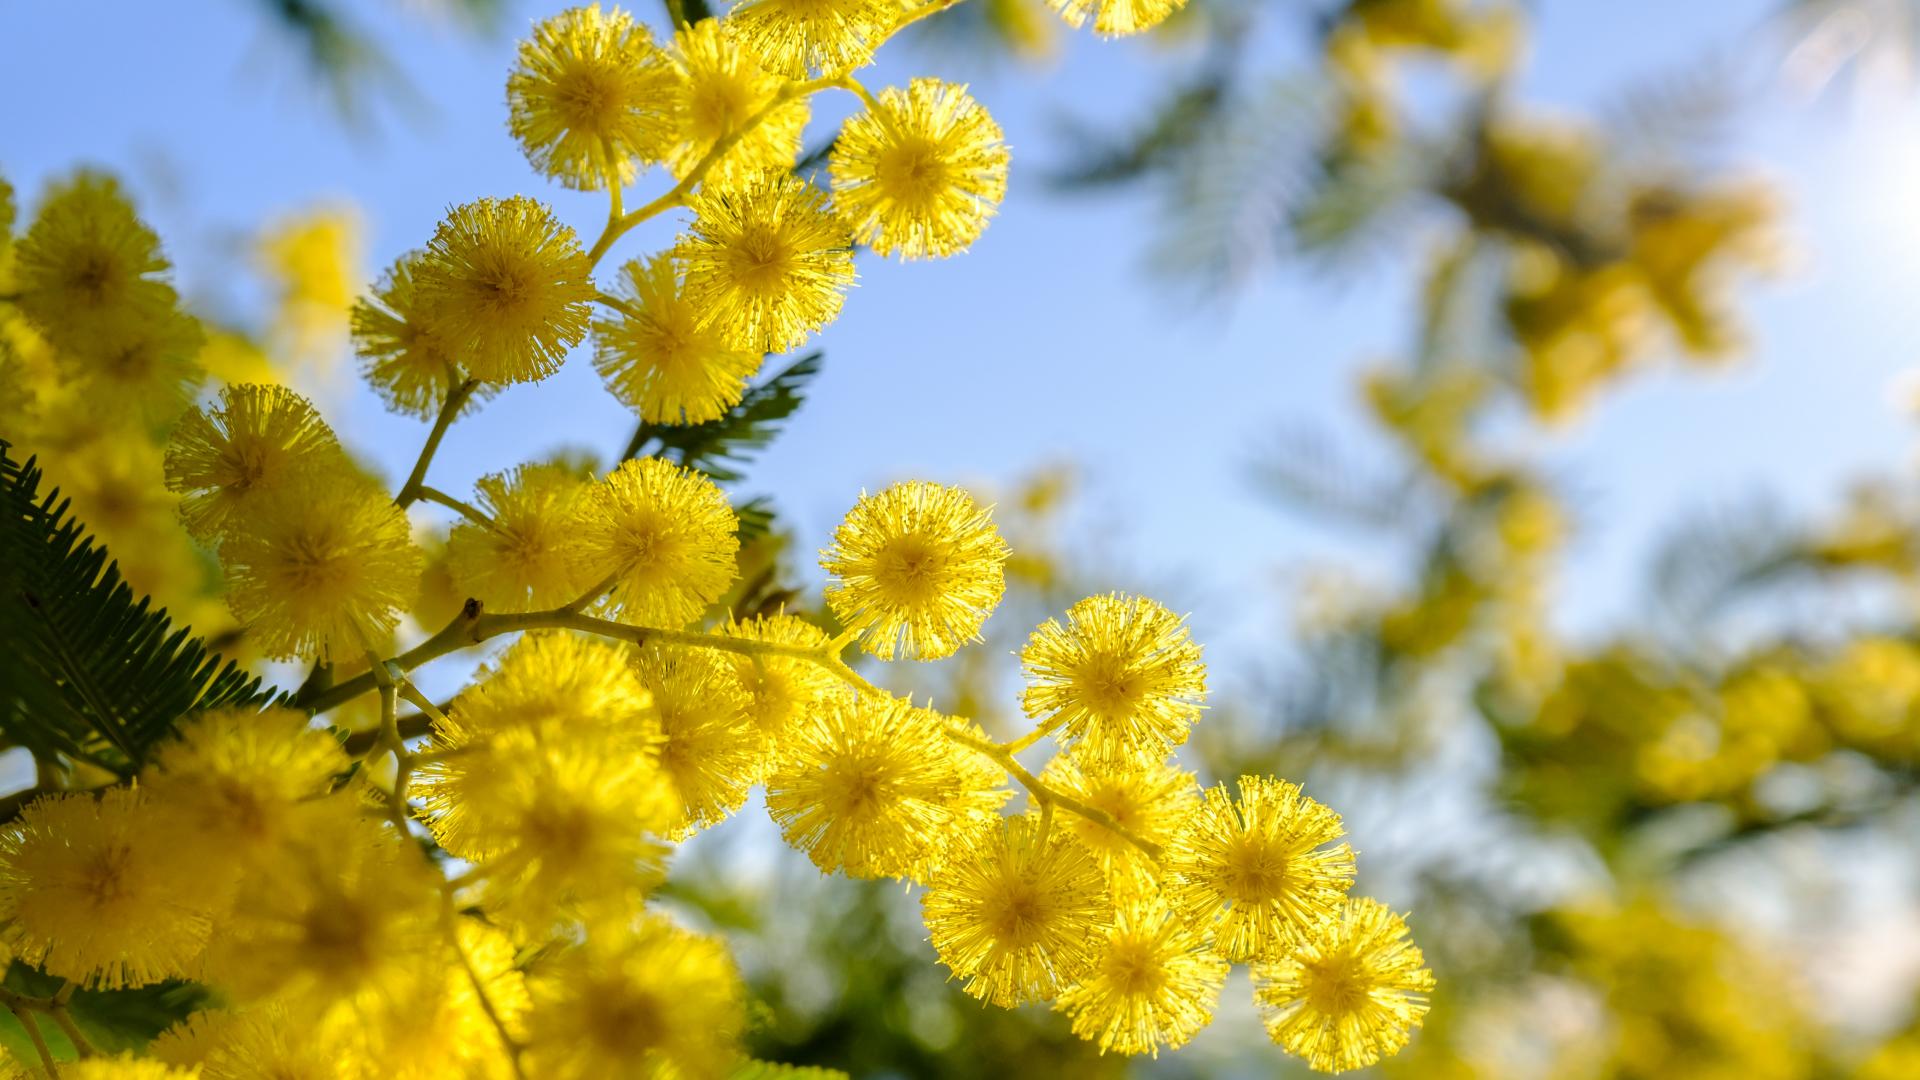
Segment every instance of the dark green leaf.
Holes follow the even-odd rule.
[[[706,473],[717,482],[728,483],[744,478],[740,468],[775,438],[785,422],[801,405],[807,385],[821,368],[822,354],[816,352],[805,355],[775,375],[747,391],[741,401],[720,418],[706,423],[676,426],[641,423],[624,456],[631,458],[649,453]]]

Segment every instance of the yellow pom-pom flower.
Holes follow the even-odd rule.
[[[768,747],[781,745],[796,722],[816,705],[841,689],[839,678],[819,663],[797,657],[762,654],[743,654],[732,657],[737,679],[749,698],[748,713]],[[796,616],[782,613],[722,624],[717,630],[725,636],[795,648],[824,651],[829,641],[825,631]]]
[[[662,253],[643,263],[635,259],[624,266],[614,296],[624,302],[617,317],[597,319],[593,324],[596,366],[612,395],[649,423],[692,424],[715,420],[741,400],[749,378],[759,369],[763,356],[758,350],[731,347],[721,326],[702,322],[701,312],[686,300],[673,259]]]
[[[452,527],[447,540],[447,566],[457,590],[480,601],[487,611],[517,612],[551,608],[576,600],[591,583],[582,581],[570,548],[578,536],[579,507],[590,485],[561,464],[527,464],[505,473],[488,475],[476,482],[479,508],[492,520],[490,526],[463,519]]]
[[[369,1069],[371,1063],[354,1054],[339,1030],[321,1030],[277,1005],[265,1005],[241,1011],[202,1010],[162,1032],[147,1048],[154,1060],[179,1068],[196,1069],[198,1080],[337,1080]]]
[[[551,375],[586,334],[594,290],[589,265],[572,229],[560,223],[546,206],[522,195],[506,199],[482,199],[455,207],[438,228],[416,273],[415,284],[439,342],[478,379],[499,383],[534,382]]]
[[[1178,916],[1159,897],[1141,896],[1120,904],[1097,959],[1084,979],[1061,994],[1055,1007],[1071,1017],[1073,1034],[1097,1044],[1102,1053],[1141,1054],[1182,1046],[1209,1023],[1230,966],[1212,951],[1204,935]]]
[[[829,606],[846,626],[861,631],[865,649],[882,658],[938,659],[953,654],[964,643],[978,639],[979,630],[1005,593],[1004,566],[1010,552],[992,522],[990,510],[980,508],[963,489],[926,482],[905,482],[859,500],[836,530],[831,548],[821,553],[821,566],[836,579],[825,591]]]
[[[170,266],[161,254],[158,237],[137,215],[115,180],[99,174],[84,172],[50,190],[32,224],[14,248],[14,287],[19,292],[18,307],[51,344],[62,350],[93,354],[107,343],[123,341],[172,314],[177,299],[172,287],[159,277]]]
[[[1206,690],[1200,646],[1192,641],[1184,620],[1150,599],[1114,594],[1085,598],[1068,610],[1065,625],[1051,619],[1036,629],[1020,656],[1030,684],[1023,694],[1024,710],[1047,730],[1057,730],[1091,762],[1111,767],[1159,760],[1187,738],[1190,727],[1199,717]]]
[[[704,174],[712,183],[733,184],[769,169],[790,170],[798,155],[810,107],[805,97],[778,100],[786,80],[764,69],[754,56],[729,40],[718,19],[707,18],[678,32],[670,58],[676,77],[672,106],[677,142],[666,163],[676,178],[687,177],[723,138],[735,141]],[[750,129],[747,125],[756,115],[761,117]]]
[[[696,217],[688,234],[681,238],[675,252],[685,271],[684,296],[709,326],[717,327],[732,348],[784,353],[836,318],[843,303],[842,291],[854,278],[851,236],[844,224],[829,210],[824,192],[786,171],[770,170],[734,185],[703,185],[687,202]]]
[[[419,285],[428,256],[417,250],[398,258],[376,286],[371,297],[356,302],[351,317],[352,339],[362,360],[361,375],[390,409],[408,415],[431,419],[440,408],[450,389],[465,377],[457,355],[445,341]]]
[[[509,127],[535,168],[569,186],[585,190],[604,189],[613,177],[622,185],[635,179],[638,165],[658,161],[672,140],[673,128],[668,108],[671,74],[646,25],[617,7],[603,12],[597,3],[566,10],[537,24],[531,36],[520,44],[516,66],[507,80]]]
[[[679,929],[657,915],[643,917],[634,929],[596,928],[585,943],[543,961],[528,979],[532,1006],[527,1018],[526,1073],[548,1080],[602,1080],[609,1077],[724,1077],[737,1064],[745,1011],[739,978],[723,943]]]
[[[662,735],[660,762],[683,808],[680,822],[668,834],[677,841],[720,821],[744,804],[749,790],[764,771],[765,756],[761,738],[748,712],[749,702],[733,672],[732,665],[711,650],[669,650],[656,646],[641,648],[635,663],[641,682],[651,692]]]
[[[767,781],[767,807],[788,842],[806,853],[823,872],[845,871],[851,877],[907,876],[927,861],[961,824],[975,773],[962,765],[975,754],[945,737],[952,721],[929,709],[915,708],[909,700],[843,692],[803,719],[791,737],[783,762]]]
[[[201,1075],[193,1070],[174,1068],[157,1061],[136,1057],[130,1051],[114,1057],[96,1057],[61,1065],[59,1075],[63,1080],[202,1080]]]
[[[266,853],[298,832],[308,803],[327,792],[335,776],[346,771],[350,764],[336,737],[312,726],[304,712],[278,707],[260,711],[236,708],[215,710],[189,717],[179,726],[177,739],[161,744],[142,780],[149,798],[185,824],[181,839],[208,848],[222,863],[241,853]]]
[[[529,1004],[524,977],[515,967],[516,949],[506,934],[474,918],[459,918],[440,955],[419,964],[406,991],[361,1022],[348,1025],[347,1060],[365,1063],[350,1080],[442,1080],[451,1076],[469,1080],[507,1080],[514,1075],[510,1054],[494,1021],[511,1032],[517,1031]],[[478,995],[484,987],[485,1003]]]
[[[1009,156],[999,126],[964,87],[929,78],[915,78],[906,89],[888,88],[878,94],[877,107],[847,120],[835,143],[830,166],[836,207],[860,241],[870,244],[877,253],[911,259],[949,256],[971,246],[1004,196]]]
[[[316,1018],[378,1017],[410,989],[419,970],[443,956],[442,901],[437,878],[409,838],[403,841],[382,824],[361,816],[351,796],[339,795],[325,801],[314,829],[244,878],[231,909],[206,954],[207,981],[242,1003],[274,998],[296,1013]]]
[[[276,286],[274,336],[295,359],[326,365],[348,332],[351,307],[360,284],[362,222],[352,208],[320,206],[274,224],[260,238],[256,255],[261,270]]]
[[[404,513],[369,485],[326,478],[303,478],[265,497],[251,512],[246,528],[232,532],[219,551],[229,579],[229,601],[234,613],[267,656],[320,658],[355,657],[389,635],[419,586],[421,560]]]
[[[1186,821],[1199,804],[1199,789],[1193,774],[1166,762],[1154,761],[1119,770],[1087,767],[1075,754],[1060,754],[1050,761],[1041,778],[1051,788],[1109,816],[1116,823],[1146,843],[1164,846],[1177,828]],[[1158,866],[1141,848],[1103,823],[1076,815],[1058,819],[1055,826],[1066,825],[1074,837],[1095,855],[1115,896],[1132,895],[1153,891],[1160,875]]]
[[[44,797],[29,804],[0,837],[0,942],[18,958],[54,976],[109,989],[138,986],[189,975],[209,936],[213,889],[202,873],[205,864],[182,853],[173,836],[174,823],[154,810],[140,790],[120,786],[96,796],[83,793]]]
[[[260,502],[299,477],[348,469],[336,437],[307,399],[285,387],[249,384],[223,387],[218,407],[208,410],[196,408],[186,413],[172,432],[165,459],[166,488],[182,495],[179,514],[191,534],[204,540],[214,540],[243,525]]]
[[[205,340],[200,323],[179,311],[166,311],[149,320],[97,338],[86,351],[63,357],[77,362],[82,394],[99,419],[113,425],[136,424],[157,432],[169,425],[185,410],[205,374],[197,359]]]
[[[1096,33],[1108,36],[1127,36],[1152,29],[1184,6],[1186,0],[1047,0],[1069,26],[1082,27],[1091,16]]]
[[[725,495],[705,476],[655,457],[625,461],[590,492],[582,508],[582,521],[575,548],[580,578],[595,582],[614,577],[613,597],[626,619],[639,623],[680,627],[698,618],[732,584],[736,571],[737,519]]]
[[[1097,956],[1101,932],[1111,921],[1112,907],[1098,867],[1086,850],[1057,830],[1049,832],[1038,817],[1011,818],[954,842],[959,846],[933,874],[923,899],[923,916],[939,958],[964,985],[966,993],[1004,1008],[1049,999],[1090,971]]]
[[[1265,1025],[1273,1040],[1317,1070],[1336,1073],[1368,1066],[1403,1049],[1428,1010],[1427,996],[1435,982],[1401,917],[1374,899],[1356,898],[1346,901],[1336,912],[1282,959],[1254,967],[1255,1000],[1265,1014]]]
[[[802,79],[811,71],[826,75],[846,72],[871,62],[874,49],[895,29],[902,7],[887,0],[751,0],[732,9],[723,25],[731,38],[758,57],[765,68],[791,78]]]
[[[1337,813],[1302,794],[1298,785],[1269,777],[1241,776],[1237,803],[1223,783],[1207,790],[1202,804],[1167,844],[1163,868],[1165,893],[1185,918],[1204,926],[1220,920],[1216,933],[1220,954],[1235,962],[1278,958],[1338,910],[1354,874],[1354,853],[1347,844],[1325,847],[1344,833]]]

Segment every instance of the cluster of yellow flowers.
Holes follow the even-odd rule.
[[[482,199],[454,207],[423,250],[400,259],[352,317],[365,377],[394,409],[433,421],[412,473],[392,492],[359,468],[309,401],[284,387],[235,382],[191,409],[199,331],[164,280],[157,239],[111,182],[88,176],[54,192],[16,246],[0,295],[58,363],[116,383],[99,397],[143,409],[165,436],[164,478],[186,532],[217,556],[233,614],[260,655],[312,663],[309,682],[277,707],[189,714],[125,784],[40,797],[0,837],[0,943],[69,988],[48,999],[6,998],[37,1041],[36,1015],[52,1017],[85,1059],[58,1072],[79,1077],[733,1076],[748,1010],[728,951],[648,905],[674,844],[738,811],[757,785],[786,840],[825,871],[919,884],[932,947],[968,993],[999,1006],[1051,1001],[1100,1050],[1139,1055],[1181,1045],[1208,1023],[1231,963],[1250,964],[1273,1038],[1320,1070],[1350,1070],[1399,1050],[1422,1018],[1432,980],[1399,915],[1348,893],[1355,867],[1338,815],[1277,778],[1250,776],[1206,790],[1170,759],[1202,712],[1206,673],[1182,618],[1140,596],[1094,595],[1037,629],[1022,654],[1029,733],[997,743],[975,724],[878,690],[843,659],[855,643],[878,659],[939,660],[974,640],[1002,597],[1009,551],[986,509],[957,487],[907,481],[857,501],[820,557],[833,632],[786,612],[735,620],[721,603],[738,578],[739,521],[727,495],[701,472],[657,457],[626,460],[601,477],[538,461],[480,480],[472,502],[427,483],[443,435],[485,392],[550,376],[588,335],[609,390],[650,423],[711,422],[737,405],[765,355],[798,346],[838,314],[858,243],[906,259],[958,253],[977,238],[1004,192],[1007,154],[996,125],[964,88],[925,78],[873,95],[850,75],[892,31],[947,4],[902,9],[882,0],[756,0],[660,44],[622,11],[576,7],[537,26],[507,84],[512,131],[536,166],[564,184],[609,192],[608,224],[590,247],[533,198]],[[66,1009],[72,987],[131,988],[174,978],[206,983],[218,1003],[163,1034],[141,1059],[95,1056]],[[407,509],[424,500],[459,515],[444,541],[444,570],[467,601],[445,628],[402,651],[395,645],[420,601],[425,558]],[[867,105],[838,134],[827,193],[793,174],[810,94],[850,90]],[[604,292],[591,273],[623,233],[677,206],[691,218],[672,250],[627,263]],[[416,688],[409,673],[448,653],[517,634],[444,709]],[[1075,1],[1061,12],[1112,33],[1145,28],[1174,5]],[[378,726],[356,731],[312,721],[369,693],[379,700]],[[627,212],[623,189],[656,163],[676,179],[655,201]],[[1037,776],[1018,756],[1049,737],[1060,750]]]

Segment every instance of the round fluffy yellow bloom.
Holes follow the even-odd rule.
[[[588,263],[571,228],[560,223],[545,205],[522,195],[506,199],[482,199],[455,207],[439,227],[415,273],[415,287],[438,341],[478,379],[501,383],[538,381],[558,370],[568,350],[585,337],[595,290]]]
[[[626,619],[638,623],[680,627],[696,619],[731,586],[736,572],[737,520],[730,503],[713,482],[697,472],[654,457],[625,461],[586,496],[575,550],[581,579],[596,582],[612,575],[616,580],[612,595]]]
[[[786,171],[770,170],[736,184],[704,184],[687,202],[696,217],[688,234],[681,238],[675,252],[685,270],[684,298],[735,348],[772,352],[791,350],[838,315],[843,302],[842,291],[855,277],[849,230],[829,210],[824,192]]]
[[[575,189],[604,189],[614,173],[623,185],[636,177],[637,165],[658,161],[672,140],[673,128],[668,109],[671,75],[645,24],[616,7],[604,12],[598,3],[566,10],[537,24],[531,36],[520,44],[516,66],[508,78],[509,127],[535,168]]]
[[[203,1010],[159,1034],[146,1051],[157,1061],[180,1068],[197,1069],[198,1080],[341,1080],[364,1063],[355,1058],[336,1030],[320,1030],[305,1019],[293,1017],[284,1007],[269,1005],[241,1011]]]
[[[1371,1065],[1404,1047],[1428,1010],[1427,997],[1435,982],[1401,917],[1374,899],[1356,898],[1349,900],[1282,959],[1254,967],[1255,1001],[1263,1008],[1267,1030],[1276,1043],[1304,1059],[1316,1070],[1338,1073]]]
[[[839,74],[870,63],[874,49],[893,31],[903,8],[887,0],[750,0],[733,8],[723,25],[731,38],[757,56],[767,69],[797,80],[810,73]]]
[[[176,419],[187,406],[205,374],[197,359],[205,339],[198,321],[184,314],[171,310],[107,336],[102,334],[85,352],[69,354],[64,358],[77,360],[85,401],[111,423],[132,422],[158,432]]]
[[[163,323],[174,311],[177,295],[160,276],[168,269],[155,233],[139,219],[115,180],[100,174],[84,172],[50,189],[34,221],[14,248],[14,286],[19,293],[18,308],[52,344],[64,351],[93,354],[110,342],[124,342],[147,328]]]
[[[335,776],[346,771],[350,764],[336,737],[312,726],[304,712],[276,707],[261,711],[231,707],[191,716],[179,726],[178,737],[159,746],[142,780],[150,800],[179,818],[196,844],[214,848],[222,861],[230,861],[236,853],[268,851],[297,832],[309,802],[328,792]]]
[[[415,969],[410,989],[381,1012],[347,1027],[351,1070],[342,1067],[343,1080],[441,1080],[450,1076],[469,1080],[508,1080],[516,1074],[488,1009],[511,1031],[517,1030],[529,1004],[524,978],[515,967],[516,949],[503,933],[473,918],[459,918],[451,943],[444,943],[444,955]],[[474,982],[485,988],[486,1004],[482,1003]]]
[[[1023,694],[1024,710],[1049,730],[1056,730],[1090,762],[1112,767],[1158,760],[1187,739],[1191,725],[1198,719],[1206,689],[1200,646],[1192,641],[1184,620],[1148,598],[1112,594],[1086,598],[1069,609],[1065,625],[1051,619],[1036,629],[1020,656],[1030,684]]]
[[[631,931],[597,930],[586,943],[544,960],[528,979],[532,1006],[527,1018],[526,1073],[547,1080],[601,1080],[633,1077],[723,1077],[739,1059],[738,1043],[745,1021],[743,994],[734,966],[721,941],[685,932],[658,916],[645,916]]]
[[[671,650],[653,646],[640,649],[635,663],[641,682],[651,691],[664,742],[660,749],[660,762],[684,810],[680,822],[668,834],[677,841],[720,821],[744,804],[749,790],[763,772],[764,749],[760,735],[748,713],[749,702],[728,661],[712,650]]]
[[[743,654],[732,656],[736,678],[749,699],[748,713],[768,747],[780,746],[802,716],[842,687],[838,677],[821,665],[806,659],[775,655]],[[730,621],[718,627],[719,632],[730,637],[816,651],[825,649],[829,639],[823,630],[796,616],[782,613],[741,621]]]
[[[741,400],[749,378],[758,370],[764,356],[757,350],[730,347],[720,326],[702,322],[700,311],[685,299],[672,256],[660,254],[643,263],[637,260],[625,264],[615,294],[625,305],[617,316],[594,321],[595,364],[610,392],[649,423],[690,424],[715,420]]]
[[[155,1060],[138,1058],[129,1052],[112,1058],[96,1057],[62,1065],[59,1074],[62,1080],[200,1080],[200,1074],[192,1070],[174,1068]]]
[[[1204,935],[1173,913],[1161,898],[1141,896],[1120,904],[1098,959],[1084,979],[1061,994],[1055,1006],[1071,1017],[1074,1035],[1097,1043],[1102,1053],[1157,1054],[1159,1047],[1181,1047],[1209,1022],[1230,966],[1212,951]]]
[[[990,509],[981,509],[963,489],[927,482],[904,482],[871,496],[863,495],[836,530],[832,547],[821,553],[821,566],[836,579],[825,591],[828,604],[844,625],[862,631],[864,648],[882,658],[938,659],[953,654],[962,644],[979,638],[979,630],[1005,593],[1004,566],[1010,552],[992,522]]]
[[[299,476],[347,468],[336,437],[307,399],[281,386],[247,384],[223,387],[219,405],[210,411],[195,407],[184,415],[171,434],[165,461],[166,488],[182,495],[179,514],[191,534],[203,540],[214,540],[242,525],[258,503]]]
[[[114,989],[185,976],[208,940],[213,890],[201,873],[204,864],[183,856],[171,837],[175,824],[151,807],[140,790],[115,787],[96,797],[87,793],[43,797],[30,804],[0,838],[0,940],[19,959],[77,983]]]
[[[1095,31],[1100,35],[1123,36],[1143,32],[1156,26],[1185,5],[1185,0],[1047,0],[1068,24],[1077,28],[1085,24],[1089,16],[1093,17]]]
[[[933,874],[923,899],[923,916],[939,958],[964,983],[966,993],[1006,1008],[1049,999],[1090,971],[1113,910],[1098,867],[1086,850],[1057,830],[1047,833],[1039,817],[1012,818],[955,841],[956,848]]]
[[[848,120],[835,141],[830,168],[837,211],[852,225],[856,239],[871,245],[877,253],[905,258],[944,257],[966,249],[979,236],[1004,195],[1009,157],[999,126],[964,87],[929,78],[915,78],[904,91],[889,87],[878,94],[879,114],[871,109]]]
[[[1185,919],[1204,926],[1220,920],[1216,933],[1221,954],[1235,962],[1278,958],[1338,910],[1354,874],[1354,854],[1347,844],[1325,847],[1344,832],[1337,813],[1302,794],[1298,785],[1269,777],[1241,776],[1237,803],[1222,783],[1206,791],[1204,802],[1167,844],[1163,866],[1164,891]]]
[[[1057,755],[1050,761],[1041,778],[1052,788],[1110,816],[1115,822],[1146,842],[1163,846],[1199,805],[1199,789],[1193,774],[1165,762],[1155,761],[1120,770],[1089,768],[1073,753]],[[1116,896],[1152,891],[1159,876],[1158,865],[1133,843],[1105,825],[1076,815],[1056,820],[1056,827],[1065,823],[1074,837],[1094,854]]]
[[[747,131],[708,169],[706,176],[716,183],[736,183],[768,169],[789,170],[795,163],[811,108],[806,98],[798,96],[782,104],[776,101],[786,81],[763,68],[752,54],[729,41],[718,19],[708,18],[678,31],[670,57],[676,78],[673,99],[673,119],[678,140],[666,163],[677,179],[689,175],[722,138],[732,137],[769,106],[776,106]]]
[[[354,294],[360,287],[362,224],[353,208],[319,206],[273,224],[260,237],[256,254],[261,271],[276,285],[274,337],[297,360],[329,365],[335,349],[347,335]]]
[[[354,347],[362,359],[361,374],[390,410],[429,419],[438,411],[450,388],[466,377],[457,357],[434,318],[419,283],[428,258],[425,252],[414,251],[400,257],[380,280],[371,297],[359,299],[352,311],[351,324]]]
[[[207,981],[242,1003],[275,998],[296,1014],[311,1017],[380,1016],[409,991],[417,971],[441,957],[444,946],[439,883],[410,838],[402,842],[383,824],[361,816],[353,798],[341,794],[325,801],[315,827],[244,877],[230,912],[206,954]]]
[[[967,824],[962,818],[975,774],[964,767],[966,757],[977,756],[945,736],[953,721],[929,709],[915,708],[909,700],[842,692],[802,719],[790,739],[784,759],[767,782],[767,808],[790,844],[805,852],[824,873],[843,870],[851,877],[907,876],[949,838],[955,826]]]
[[[521,763],[538,773],[552,765],[574,764],[575,750],[606,757],[634,773],[588,771],[594,782],[615,786],[625,781],[632,815],[651,807],[655,791],[643,774],[653,767],[661,739],[650,693],[630,665],[627,648],[565,632],[529,633],[478,672],[474,682],[448,705],[444,722],[435,722],[436,748],[460,751],[425,764],[414,779],[431,828],[438,843],[460,858],[479,861],[512,849],[532,816],[542,812],[530,804],[545,776],[531,775]],[[659,828],[673,821],[670,802],[657,821],[640,820],[637,827]]]
[[[246,528],[232,532],[219,551],[228,574],[230,607],[266,656],[335,658],[356,656],[391,633],[419,585],[421,560],[404,513],[369,485],[326,478],[301,478],[264,498],[251,509]]]
[[[476,484],[479,508],[493,520],[491,527],[463,519],[452,527],[447,542],[447,564],[456,588],[491,611],[516,612],[553,608],[577,599],[592,583],[582,580],[570,549],[579,534],[579,506],[589,488],[587,482],[559,464],[530,464],[481,478]]]

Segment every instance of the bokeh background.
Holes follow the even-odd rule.
[[[1913,644],[1916,285],[1920,285],[1920,6],[1901,0],[1481,3],[1206,0],[1146,37],[1101,43],[1022,0],[976,0],[883,50],[869,86],[927,73],[970,84],[1014,147],[1012,184],[997,220],[964,257],[908,266],[863,254],[845,315],[818,338],[824,373],[734,490],[775,498],[783,575],[815,586],[811,558],[857,493],[908,476],[967,483],[992,496],[1021,560],[1014,595],[971,657],[910,684],[1013,731],[1013,651],[1034,622],[1093,591],[1140,589],[1189,614],[1210,661],[1215,705],[1185,762],[1211,780],[1253,767],[1298,777],[1348,816],[1369,892],[1406,910],[1442,981],[1429,1029],[1389,1071],[1405,1076],[1682,1077],[1920,1076],[1913,1002],[1920,974],[1919,654]],[[25,200],[82,164],[120,174],[165,240],[193,309],[260,347],[275,375],[310,395],[368,466],[397,480],[415,457],[423,425],[388,413],[357,380],[340,305],[403,251],[422,245],[451,203],[532,192],[590,236],[605,206],[538,178],[506,133],[503,85],[517,36],[558,4],[284,0],[85,4],[0,2],[0,169]],[[1151,1063],[1099,1059],[1045,1012],[990,1012],[944,985],[907,893],[820,879],[752,808],[684,854],[670,899],[735,936],[762,998],[757,1050],[870,1075],[1269,1076],[1285,1070],[1235,981],[1217,1022],[1192,1048]],[[635,426],[580,355],[549,381],[510,389],[452,432],[434,467],[445,490],[548,452],[615,458]],[[1705,299],[1694,324],[1593,282],[1611,259]],[[658,250],[677,227],[670,214],[623,242],[623,255]],[[853,105],[827,97],[813,120],[816,145]],[[1585,288],[1539,292],[1542,259]]]

